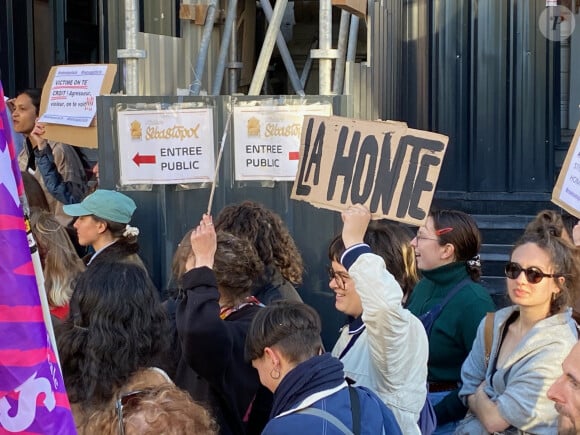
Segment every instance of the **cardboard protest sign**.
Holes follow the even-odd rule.
[[[552,194],[552,201],[576,217],[580,219],[580,123],[576,130],[569,149]]]
[[[40,109],[40,122],[46,122],[45,139],[84,147],[97,148],[96,107],[96,95],[109,94],[112,87],[117,68],[116,64],[86,64],[84,65],[61,65],[52,67],[43,87]]]
[[[448,141],[448,136],[425,131],[410,129],[403,123],[363,121],[339,117],[306,116],[302,130],[299,168],[291,195],[292,199],[306,201],[317,207],[341,211],[353,204],[362,203],[370,209],[374,219],[385,218],[415,225],[423,224],[428,214]]]

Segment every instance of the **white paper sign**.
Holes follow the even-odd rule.
[[[100,93],[107,66],[103,65],[72,65],[58,67],[50,91],[46,111],[40,119],[41,122],[82,127],[88,127],[96,113],[96,98]]]
[[[235,106],[233,112],[235,155],[235,180],[264,180],[293,181],[296,175],[299,159],[300,142],[303,119],[305,115],[311,115],[328,116],[332,115],[332,104],[321,104],[319,105],[254,106]]]
[[[123,111],[118,113],[118,129],[121,184],[173,184],[212,181],[215,171],[213,109],[209,108],[192,109],[147,111]]]
[[[571,159],[564,176],[559,196],[559,200],[567,205],[578,213],[580,210],[580,137],[575,134],[576,144],[572,143],[570,147],[574,147],[571,155]],[[567,168],[563,168],[564,171]]]

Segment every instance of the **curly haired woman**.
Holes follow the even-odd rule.
[[[169,382],[167,375],[156,367],[162,366],[168,351],[168,329],[167,318],[158,298],[157,291],[143,267],[127,262],[102,262],[93,265],[80,275],[71,299],[69,318],[56,329],[57,342],[64,379],[79,434],[103,433],[95,425],[99,414],[114,406],[115,399],[120,390],[128,383],[140,380],[149,386]]]
[[[95,418],[95,428],[99,428],[99,435],[187,435],[193,433],[197,435],[214,435],[218,433],[216,423],[205,408],[192,400],[188,393],[169,382],[151,386],[141,379],[126,385],[118,395],[114,406],[110,406],[106,411],[98,414]]]
[[[277,300],[293,300],[302,301],[294,286],[302,283],[302,277],[304,270],[302,257],[281,217],[261,204],[251,201],[245,201],[239,204],[226,206],[218,215],[215,223],[217,231],[224,231],[249,240],[254,246],[264,266],[264,272],[255,282],[251,293],[261,302],[266,305]]]

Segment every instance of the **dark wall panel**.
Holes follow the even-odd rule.
[[[554,182],[554,150],[559,142],[558,76],[559,72],[559,45],[544,38],[537,25],[539,16],[546,6],[544,0],[466,0],[462,2],[411,0],[405,2],[402,58],[403,72],[400,82],[403,120],[418,128],[427,129],[448,135],[450,141],[438,184],[438,191],[461,192],[551,192]],[[428,39],[428,43],[422,42],[422,34]]]

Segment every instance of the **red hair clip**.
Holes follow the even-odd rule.
[[[446,234],[454,230],[450,227],[446,227],[435,231],[435,235],[440,236],[444,234]]]

